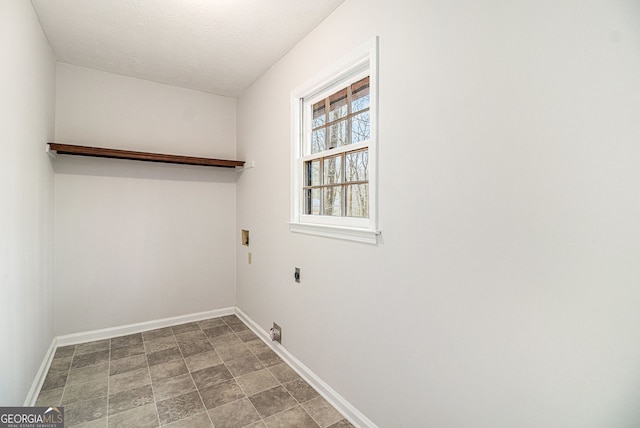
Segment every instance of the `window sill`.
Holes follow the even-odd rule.
[[[326,237],[353,241],[372,244],[377,244],[377,237],[381,232],[376,230],[348,227],[327,225],[311,224],[305,223],[289,222],[290,232],[299,233]]]

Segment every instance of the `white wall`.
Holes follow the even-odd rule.
[[[640,324],[640,167],[640,3],[630,0],[514,2],[482,1],[382,1],[348,0],[243,94],[238,103],[238,157],[256,160],[256,168],[245,172],[238,182],[238,228],[250,229],[253,265],[247,264],[247,248],[238,246],[238,306],[267,330],[273,320],[283,327],[283,345],[380,427],[629,427],[640,421],[640,342],[637,329]],[[289,233],[290,91],[376,34],[380,36],[380,213],[382,236],[377,246]],[[293,266],[301,266],[302,284],[293,283]]]
[[[58,155],[55,162],[55,253],[56,331],[59,335],[152,320],[233,306],[235,302],[235,260],[233,252],[236,237],[235,218],[236,171],[211,168]],[[235,159],[236,100],[64,64],[57,64],[56,142],[186,155]]]
[[[53,170],[48,156],[45,152],[45,143],[54,135],[55,78],[55,65],[53,56],[30,3],[22,0],[5,0],[0,3],[0,115],[0,216],[0,338],[2,345],[0,356],[0,406],[22,405],[54,335],[53,316],[52,256]]]

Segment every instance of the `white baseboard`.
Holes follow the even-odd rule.
[[[105,339],[152,330],[175,325],[233,314],[236,312],[234,307],[220,309],[168,318],[102,329],[65,335],[57,337],[57,346],[63,346]]]
[[[339,411],[354,425],[361,428],[378,428],[375,424],[321,379],[280,344],[276,342],[272,342],[268,333],[239,308],[236,307],[236,313],[258,336],[265,343],[288,364],[308,383],[325,399]]]
[[[45,355],[31,387],[25,400],[23,406],[28,407],[34,406],[44,382],[58,345],[56,336],[54,337]]]

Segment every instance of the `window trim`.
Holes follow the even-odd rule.
[[[378,36],[372,39],[352,52],[342,60],[291,92],[291,214],[289,225],[292,232],[308,234],[375,244],[380,233],[378,226],[378,81]],[[305,98],[310,103],[328,96],[341,85],[346,85],[352,80],[366,74],[370,77],[370,100],[371,134],[367,145],[369,153],[369,219],[307,215],[303,213],[302,200],[303,177],[304,153],[304,141],[301,126],[305,114],[303,106]],[[344,146],[345,151],[351,151],[362,144],[357,144],[352,147]]]

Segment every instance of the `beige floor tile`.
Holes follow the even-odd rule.
[[[318,428],[318,424],[299,406],[297,406],[277,414],[265,419],[268,428]]]
[[[244,427],[255,422],[260,420],[260,416],[252,404],[246,397],[215,408],[209,411],[209,415],[216,428],[231,428]]]
[[[209,415],[205,412],[186,418],[177,421],[164,426],[163,428],[213,428],[213,424],[210,420]]]
[[[107,378],[105,378],[100,380],[72,385],[65,386],[62,401],[63,406],[81,401],[83,401],[100,397],[107,395]]]
[[[268,368],[276,378],[282,383],[286,383],[300,378],[298,374],[291,368],[285,363],[281,363],[281,364]]]
[[[280,382],[272,375],[270,371],[266,369],[261,370],[244,375],[237,378],[238,383],[245,393],[249,396],[271,388],[280,384]]]
[[[108,424],[108,428],[155,428],[159,426],[158,415],[154,404],[147,404],[147,405],[135,408],[109,417]]]
[[[106,363],[77,369],[73,369],[69,371],[67,382],[67,386],[82,383],[94,381],[102,379],[107,378],[109,373],[109,362]]]
[[[300,404],[306,411],[318,424],[321,428],[325,428],[345,418],[322,397],[319,396],[315,398]]]
[[[190,371],[193,372],[198,370],[216,365],[222,364],[222,361],[218,355],[215,351],[206,352],[190,356],[185,358],[185,361]]]
[[[113,393],[126,390],[131,389],[150,384],[151,380],[149,376],[149,370],[145,368],[140,369],[109,377],[109,393]]]
[[[156,404],[161,425],[164,425],[202,413],[205,409],[198,392],[194,391],[180,396],[171,398],[157,402]]]
[[[257,410],[261,417],[265,418],[284,411],[299,404],[295,400],[282,385],[261,392],[248,397],[249,399]]]
[[[182,395],[197,390],[190,374],[185,374],[165,379],[156,380],[152,382],[154,394],[157,401]]]

